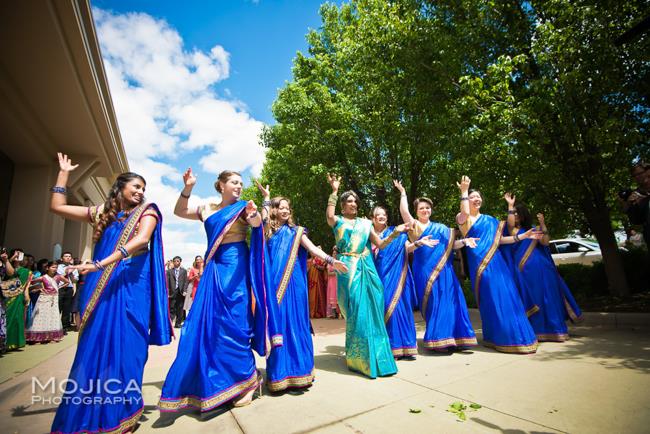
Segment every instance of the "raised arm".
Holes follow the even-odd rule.
[[[457,184],[461,194],[460,205],[460,212],[456,218],[458,224],[461,225],[465,223],[470,215],[470,211],[468,194],[469,188],[471,182],[470,178],[466,176],[462,176],[461,182]]]
[[[102,270],[107,266],[120,260],[132,253],[141,250],[148,245],[149,241],[157,223],[157,216],[155,212],[145,211],[139,221],[139,228],[137,234],[121,248],[114,251],[114,252],[102,259],[97,259],[94,263],[77,265],[66,267],[65,272],[67,274],[73,270],[77,270],[83,274],[88,272]]]
[[[188,201],[191,195],[193,188],[196,183],[196,177],[193,173],[191,168],[188,168],[183,175],[184,187],[177,200],[174,210],[174,214],[179,217],[192,220],[200,220],[200,218],[197,207],[189,208]]]
[[[539,213],[538,212],[537,217],[540,227],[541,232],[542,230],[542,236],[540,239],[540,243],[545,246],[549,245],[550,239],[547,227],[545,223],[545,218],[543,213]]]
[[[57,178],[56,185],[52,188],[52,192],[50,206],[50,210],[54,213],[67,219],[84,222],[90,222],[88,207],[82,206],[68,205],[66,196],[67,192],[67,184],[70,172],[76,169],[79,165],[73,163],[67,155],[61,153],[57,153],[60,169]]]
[[[263,197],[263,203],[261,211],[262,219],[263,221],[267,221],[269,217],[270,209],[270,199],[271,201],[270,192],[270,186],[267,184],[265,189],[259,182],[260,181],[255,180],[258,189]]]
[[[338,191],[340,184],[340,177],[333,174],[327,174],[327,179],[332,189],[332,193],[329,195],[326,211],[326,216],[327,222],[330,227],[334,226],[336,222],[335,212],[336,206],[338,199]]]
[[[321,249],[315,245],[309,239],[306,234],[303,234],[301,238],[301,244],[312,256],[317,257],[321,259],[327,263],[333,266],[334,269],[339,272],[345,273],[349,272],[347,266],[341,261],[337,260],[326,253]]]
[[[405,189],[402,185],[400,181],[396,180],[393,180],[393,183],[396,189],[398,189],[400,193],[400,205],[399,207],[401,216],[404,223],[410,223],[413,219],[413,218],[409,211],[407,195]]]
[[[513,233],[516,224],[515,219],[515,201],[516,197],[512,194],[508,192],[504,193],[504,198],[508,205],[508,211],[507,222],[508,232]]]
[[[373,227],[371,227],[370,232],[370,242],[380,249],[380,250],[384,248],[388,245],[396,238],[402,233],[409,229],[406,224],[402,224],[397,226],[393,232],[387,237],[382,240],[375,231]]]

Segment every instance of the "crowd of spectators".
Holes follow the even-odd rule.
[[[0,354],[21,348],[28,344],[45,344],[59,341],[70,331],[77,329],[80,319],[78,313],[78,295],[84,283],[84,277],[75,270],[68,271],[65,267],[81,264],[80,260],[67,251],[63,253],[59,259],[53,260],[45,258],[36,261],[35,257],[20,248],[8,249],[0,246],[0,284],[2,290],[0,296]]]

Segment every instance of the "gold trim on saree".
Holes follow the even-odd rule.
[[[105,267],[94,289],[83,313],[79,329],[79,338],[81,338],[82,333],[90,317],[96,308],[100,298],[108,283],[112,274],[119,262],[119,260]],[[116,243],[116,247],[125,245],[132,236],[144,211],[151,205],[146,203],[141,205],[132,212]]]
[[[538,341],[557,342],[564,342],[568,340],[569,340],[569,335],[566,333],[549,333],[547,334],[536,334]]]
[[[581,322],[584,319],[582,315],[577,315],[565,297],[563,297],[565,307],[569,316],[572,322],[577,323]]]
[[[490,248],[483,259],[477,270],[475,286],[474,290],[476,298],[477,306],[480,306],[480,294],[479,292],[481,276],[489,264],[496,252],[499,246],[499,242],[502,234],[505,223],[504,221],[500,221],[497,228],[492,244]]]
[[[159,410],[163,412],[168,411],[177,411],[184,408],[191,407],[204,411],[210,410],[219,406],[222,404],[235,398],[239,395],[257,387],[258,386],[257,371],[252,376],[240,383],[234,385],[230,388],[223,391],[209,398],[200,398],[193,396],[184,396],[179,398],[160,400],[158,404]]]
[[[278,392],[284,390],[288,388],[303,388],[308,387],[312,385],[315,378],[313,369],[310,374],[302,376],[287,377],[281,380],[275,381],[268,381],[267,384],[269,391],[274,392]]]
[[[288,283],[293,272],[302,236],[304,231],[304,227],[297,227],[295,236],[290,253],[289,257],[285,266],[281,280],[276,291],[278,305],[280,305],[282,301],[285,294]]]
[[[538,347],[538,343],[536,339],[533,344],[527,345],[506,345],[508,346],[497,345],[491,342],[487,341],[483,342],[484,346],[495,349],[497,351],[506,353],[521,354],[526,354],[535,353]]]
[[[538,312],[540,309],[538,305],[533,305],[530,309],[526,311],[526,316],[529,317]]]
[[[426,312],[428,301],[433,285],[435,281],[438,277],[443,268],[447,262],[452,251],[455,239],[455,231],[449,227],[450,234],[448,242],[445,251],[432,271],[427,281],[423,296],[422,309],[422,315],[426,317]]]
[[[403,265],[397,287],[394,293],[385,315],[384,320],[386,324],[389,321],[402,295],[408,270],[408,257],[405,257],[404,260]],[[409,255],[404,248],[404,256]]]
[[[418,352],[417,347],[403,347],[401,348],[396,348],[392,349],[392,353],[394,357],[400,357],[417,356]]]
[[[423,340],[423,344],[424,348],[429,349],[434,349],[445,348],[455,346],[474,346],[478,345],[476,337],[469,337],[455,338],[451,337],[453,338],[448,338],[436,340]]]
[[[237,220],[243,211],[243,209],[235,215],[226,225],[222,231],[213,244],[209,252],[204,261],[204,263],[208,263],[213,257],[225,236],[233,225]],[[211,216],[217,213],[214,213],[209,216]]]
[[[140,408],[137,412],[122,421],[119,426],[113,429],[109,430],[100,430],[101,433],[108,434],[114,434],[128,432],[137,424],[141,417],[143,413],[143,408]]]
[[[524,255],[520,261],[518,267],[520,271],[523,271],[523,269],[526,263],[537,245],[537,240],[532,240],[526,251]]]

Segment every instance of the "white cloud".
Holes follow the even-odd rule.
[[[203,254],[206,246],[205,236],[198,223],[173,217],[173,208],[182,185],[182,168],[175,167],[174,162],[182,151],[192,152],[196,159],[196,166],[215,174],[225,169],[244,171],[248,170],[255,175],[260,173],[264,159],[264,151],[258,139],[263,124],[250,116],[243,102],[221,97],[214,90],[215,84],[228,78],[230,73],[230,54],[221,45],[214,45],[210,50],[186,49],[182,38],[177,31],[166,22],[143,13],[116,14],[105,10],[93,8],[96,27],[120,130],[131,170],[142,174],[147,181],[147,197],[158,204],[163,214],[165,252],[167,256],[179,255],[185,258],[185,265],[189,265],[194,254]],[[218,196],[204,199],[193,194],[190,204],[196,204],[209,200],[218,200]]]

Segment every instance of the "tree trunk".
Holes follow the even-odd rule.
[[[604,198],[600,197],[596,197],[592,200],[585,200],[583,204],[583,210],[593,233],[599,243],[601,250],[610,293],[617,296],[626,296],[630,293],[622,260],[611,225],[610,214],[609,210],[605,203]]]

